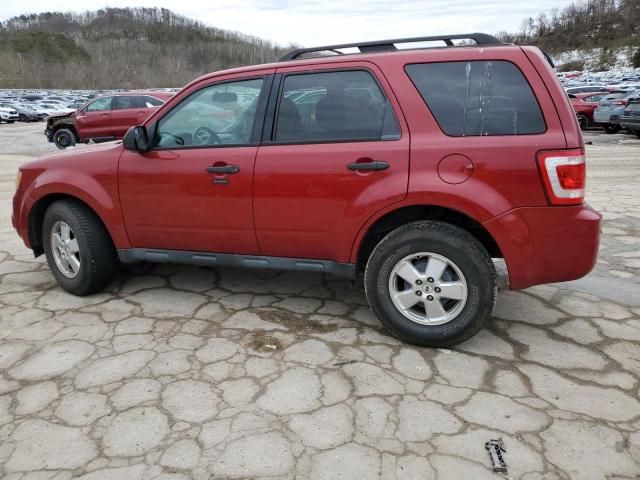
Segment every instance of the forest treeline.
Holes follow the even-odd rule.
[[[230,67],[274,61],[283,51],[274,44],[255,37],[212,27],[162,8],[107,8],[83,13],[65,13],[57,12],[17,16],[0,23],[0,88],[137,88],[163,86],[179,86],[204,73]],[[498,35],[507,42],[537,45],[550,54],[557,55],[567,51],[600,49],[601,65],[604,69],[615,60],[616,51],[623,47],[640,48],[640,0],[587,0],[524,20],[521,31],[517,33],[502,32]],[[635,57],[640,65],[640,52]]]
[[[81,13],[47,13],[18,16],[0,23],[0,88],[133,88],[167,86],[181,86],[196,77],[208,72],[229,67],[273,61],[283,52],[272,43],[255,37],[211,27],[168,10],[157,8],[107,8],[96,11]]]
[[[531,17],[524,20],[520,33],[500,32],[499,37],[506,41],[518,44],[536,45],[551,55],[557,55],[569,51],[586,51],[600,49],[600,62],[602,69],[615,63],[615,52],[626,46],[635,52],[640,48],[640,0],[589,0],[574,3],[562,9],[554,9],[549,14],[541,13],[535,18]]]

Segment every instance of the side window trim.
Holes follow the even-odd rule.
[[[384,88],[374,71],[364,66],[359,66],[350,67],[334,68],[311,70],[290,71],[283,73],[282,72],[274,74],[274,82],[268,104],[265,123],[263,131],[261,145],[293,145],[316,144],[341,143],[378,142],[385,141],[397,141],[402,139],[403,133],[396,109],[393,104],[389,99],[389,94]],[[275,137],[277,125],[277,118],[286,78],[290,76],[342,72],[354,72],[363,71],[369,74],[377,86],[381,94],[384,98],[389,106],[390,110],[393,114],[398,128],[399,136],[391,139],[387,139],[381,138],[376,140],[368,139],[330,139],[326,140],[316,139],[301,141],[281,142],[275,141]]]
[[[239,77],[206,84],[195,90],[179,102],[173,105],[171,109],[163,113],[162,117],[155,119],[153,123],[148,125],[147,128],[153,141],[154,146],[149,149],[149,151],[182,150],[221,148],[260,146],[260,137],[265,119],[265,112],[273,80],[274,74],[263,74],[244,77]],[[251,142],[244,144],[193,145],[159,147],[155,144],[158,140],[159,131],[158,127],[161,121],[175,109],[192,96],[204,89],[217,85],[221,85],[243,81],[257,80],[262,78],[263,82],[256,109],[256,115],[251,136]]]

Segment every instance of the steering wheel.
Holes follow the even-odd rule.
[[[214,145],[220,143],[220,139],[218,135],[214,131],[209,128],[205,127],[198,127],[194,132],[192,141],[193,145],[200,145],[198,146],[207,145]]]

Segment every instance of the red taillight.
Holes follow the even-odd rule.
[[[584,202],[586,178],[586,168],[585,153],[583,149],[575,149],[573,150],[543,151],[538,153],[538,164],[544,183],[549,202],[553,205],[578,205]]]

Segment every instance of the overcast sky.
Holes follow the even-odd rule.
[[[283,45],[294,43],[306,46],[355,41],[451,33],[518,31],[524,18],[537,15],[542,11],[548,13],[554,8],[561,8],[571,3],[571,0],[538,0],[534,2],[523,0],[402,0],[395,1],[375,0],[218,0],[66,0],[62,2],[48,2],[41,0],[0,0],[0,21],[24,13],[36,13],[54,10],[84,11],[107,7],[124,7],[129,6],[164,7],[212,26],[240,32],[271,40]]]

